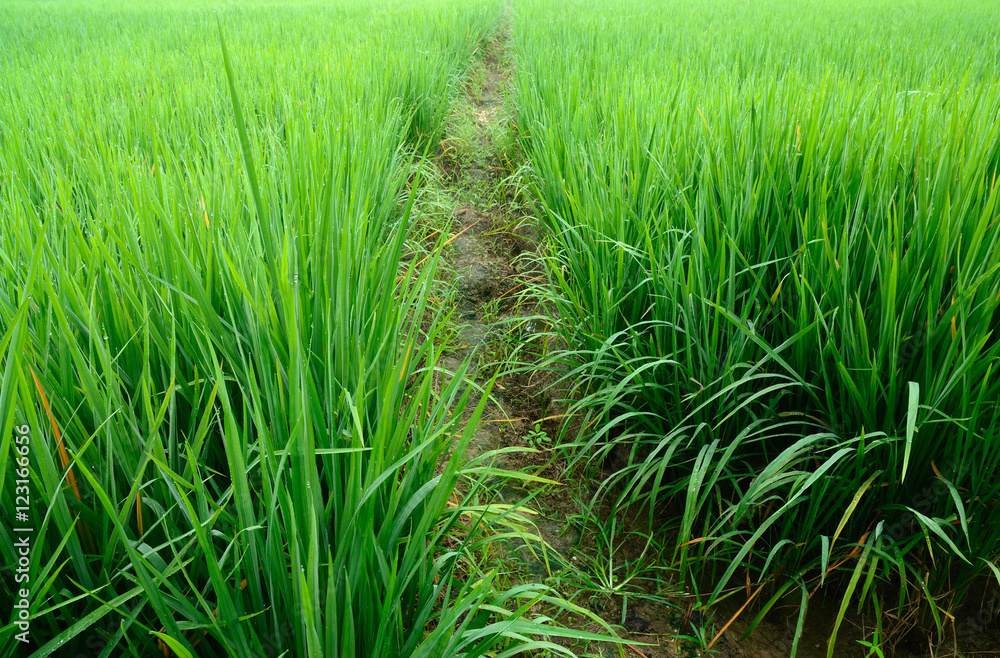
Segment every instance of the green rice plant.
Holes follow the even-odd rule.
[[[375,3],[326,4],[253,2],[213,15],[207,2],[26,3],[8,0],[0,12],[0,217],[0,502],[1,599],[14,602],[13,427],[31,427],[31,655],[322,656],[509,656],[538,649],[571,656],[547,637],[594,637],[555,626],[535,606],[583,612],[541,584],[506,585],[476,559],[495,533],[538,542],[515,507],[491,505],[482,484],[503,472],[462,459],[484,401],[462,422],[469,395],[462,371],[441,387],[437,349],[446,314],[427,305],[441,243],[428,260],[404,259],[413,194],[411,153],[435,144],[452,90],[472,52],[493,28],[498,10],[443,0],[418,0],[393,8]],[[17,650],[15,612],[4,606],[0,642],[4,655]]]
[[[588,3],[558,14],[548,3],[527,0],[518,4],[518,128],[535,173],[534,192],[553,245],[547,296],[556,335],[568,346],[551,357],[575,390],[573,413],[583,424],[566,424],[561,441],[575,463],[626,460],[596,494],[677,519],[675,560],[684,581],[712,582],[708,606],[729,595],[732,576],[749,573],[765,612],[797,588],[805,595],[834,579],[845,612],[855,602],[871,612],[923,605],[923,623],[942,631],[945,612],[956,610],[974,579],[997,574],[998,401],[996,323],[1000,286],[997,240],[1000,94],[996,7],[974,0],[944,9],[931,3],[820,5],[771,1],[750,6],[707,0],[685,5]]]

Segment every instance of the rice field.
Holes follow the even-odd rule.
[[[552,356],[576,391],[573,414],[588,429],[560,437],[572,463],[593,463],[615,456],[621,462],[595,495],[662,519],[680,581],[706,609],[737,590],[758,598],[757,621],[773,606],[791,602],[805,612],[816,589],[833,587],[842,601],[838,617],[859,606],[887,625],[911,615],[943,634],[973,583],[997,573],[998,356],[996,335],[1000,290],[997,171],[1000,161],[997,6],[990,3],[794,3],[771,0],[749,6],[710,1],[658,5],[529,1],[519,6],[517,111],[543,221],[553,242],[546,296],[563,349]]]
[[[1000,6],[985,0],[808,2],[501,0],[252,0],[240,4],[210,0],[0,0],[0,601],[0,654],[32,656],[323,656],[352,657],[666,656],[651,638],[634,635],[571,587],[570,570],[532,522],[550,515],[535,488],[582,482],[596,522],[644,527],[646,567],[668,573],[655,595],[701,619],[690,649],[710,653],[736,617],[750,631],[791,609],[789,655],[795,655],[818,599],[835,602],[822,654],[837,656],[846,634],[862,656],[888,655],[906,640],[950,649],[987,593],[1000,587],[1000,378],[1000,248]],[[536,361],[490,363],[460,345],[454,239],[448,191],[456,107],[471,114],[463,128],[490,172],[477,185],[495,184],[487,214],[516,196],[533,212],[517,221],[537,228],[539,277],[493,286],[531,305]],[[551,374],[560,406],[552,438],[478,448],[498,376],[524,368]],[[490,43],[502,39],[511,61],[494,61],[500,119],[462,98]],[[541,573],[516,570],[512,554],[540,555]],[[547,461],[546,471],[512,457],[524,452]]]

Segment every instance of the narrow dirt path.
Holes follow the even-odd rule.
[[[535,448],[538,452],[507,455],[499,466],[552,479],[561,478],[563,464],[553,459],[548,440],[558,432],[562,409],[552,397],[552,375],[544,370],[512,369],[516,362],[532,362],[533,322],[516,322],[535,313],[536,301],[523,292],[542,275],[538,250],[543,248],[534,218],[526,207],[525,188],[517,173],[519,166],[513,112],[507,103],[513,68],[507,19],[474,63],[457,101],[436,161],[444,173],[445,192],[454,202],[452,235],[444,255],[455,293],[456,333],[453,350],[442,356],[441,366],[452,372],[466,359],[470,359],[469,378],[483,388],[497,372],[501,372],[475,436],[471,456],[504,447]],[[531,507],[539,512],[535,520],[540,535],[550,547],[548,564],[512,545],[509,575],[515,579],[542,580],[559,571],[582,574],[583,579],[569,578],[554,583],[565,595],[576,593],[578,583],[594,571],[576,560],[581,544],[588,542],[582,525],[571,520],[580,517],[581,507],[570,486],[537,489],[508,488],[498,493],[511,504],[534,494]],[[610,623],[623,626],[631,641],[643,645],[640,654],[629,648],[633,657],[664,658],[682,655],[673,636],[676,632],[676,609],[634,600],[623,607],[618,601],[608,600],[594,610]],[[587,630],[600,631],[598,626],[578,620]],[[619,655],[610,646],[598,650],[610,655]]]
[[[442,356],[441,366],[454,372],[466,358],[471,361],[467,376],[482,388],[500,371],[484,416],[476,430],[470,457],[487,451],[512,447],[537,449],[537,452],[508,454],[498,466],[559,480],[565,464],[552,458],[550,439],[558,433],[563,409],[552,396],[552,374],[540,369],[514,369],[514,364],[534,361],[532,321],[518,322],[535,314],[536,301],[523,293],[542,276],[539,257],[542,241],[526,203],[526,189],[518,174],[520,164],[512,109],[508,103],[513,66],[507,17],[492,40],[484,46],[465,81],[437,155],[437,163],[444,174],[443,191],[455,205],[451,236],[444,257],[454,291],[456,332],[453,349]],[[530,506],[539,513],[535,520],[539,534],[551,548],[547,565],[529,552],[510,546],[509,577],[522,580],[550,579],[564,595],[595,594],[585,583],[598,575],[579,549],[597,546],[580,520],[582,508],[573,491],[590,489],[589,485],[524,488],[508,487],[497,493],[510,504],[534,495]],[[643,646],[626,649],[627,655],[660,658],[688,655],[674,638],[682,618],[675,607],[633,597],[623,606],[620,596],[602,597],[598,605],[578,600],[624,631],[630,641]],[[636,558],[643,548],[629,539],[615,558]],[[589,655],[619,655],[611,645],[602,648],[575,646]],[[601,631],[597,624],[563,619],[591,631]]]
[[[445,174],[447,189],[458,204],[453,214],[453,236],[445,253],[456,294],[457,347],[442,357],[442,365],[451,371],[470,358],[469,376],[478,386],[485,386],[508,357],[516,337],[509,320],[531,307],[520,294],[526,283],[540,276],[534,265],[539,242],[532,218],[526,216],[513,175],[511,152],[515,137],[506,95],[511,75],[508,26],[503,22],[494,38],[483,49],[467,78],[440,149],[438,161]],[[540,398],[540,382],[535,396],[530,394],[532,383],[508,376],[498,382],[476,434],[475,449],[482,450],[495,449],[529,433],[532,419],[543,417],[547,401]]]

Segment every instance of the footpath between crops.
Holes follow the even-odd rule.
[[[530,450],[503,453],[495,466],[552,480],[555,484],[497,482],[494,503],[525,504],[547,549],[543,555],[512,543],[499,550],[495,562],[482,566],[500,571],[511,582],[545,582],[614,626],[628,643],[623,655],[642,658],[669,658],[700,655],[697,644],[683,637],[702,621],[683,601],[662,598],[661,556],[651,554],[640,527],[614,530],[609,537],[597,519],[616,516],[608,510],[587,509],[594,482],[566,481],[565,462],[552,448],[566,412],[554,374],[536,365],[547,348],[545,320],[533,291],[545,280],[542,258],[545,243],[531,206],[526,167],[521,156],[511,94],[514,74],[509,21],[505,16],[492,39],[478,52],[455,100],[445,134],[436,152],[431,194],[439,208],[449,208],[451,224],[441,271],[454,309],[450,345],[440,362],[445,371],[453,372],[469,359],[468,378],[478,390],[495,381],[468,456],[506,449]],[[579,656],[620,656],[618,647],[611,644],[567,643]],[[727,631],[715,655],[770,656],[766,651],[745,652]],[[590,619],[561,617],[560,623],[599,633],[603,629]],[[470,409],[481,395],[474,392]]]
[[[478,52],[453,105],[445,135],[437,150],[428,197],[451,215],[450,234],[443,255],[442,279],[449,300],[454,306],[450,344],[440,363],[445,371],[454,372],[468,358],[468,377],[479,390],[495,382],[468,456],[510,448],[530,450],[499,455],[496,466],[559,482],[566,465],[551,449],[564,415],[552,372],[533,367],[546,347],[544,325],[532,290],[545,279],[541,256],[544,242],[532,211],[510,95],[514,69],[508,18],[503,19],[492,39]],[[652,658],[697,655],[675,637],[684,620],[676,605],[650,601],[640,596],[623,603],[621,596],[596,597],[600,585],[588,581],[601,578],[586,556],[601,553],[579,499],[581,489],[589,495],[589,484],[560,482],[550,485],[499,483],[493,494],[497,503],[511,504],[524,502],[548,550],[542,556],[516,544],[499,549],[497,563],[483,566],[501,571],[509,581],[544,581],[624,631],[623,635],[634,645],[625,647],[625,655]],[[619,655],[615,646],[569,645],[580,655]],[[561,618],[559,622],[599,633],[602,628],[591,620]],[[638,559],[642,547],[620,545],[613,559]]]

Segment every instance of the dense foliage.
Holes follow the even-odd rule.
[[[1000,283],[997,170],[1000,163],[1000,15],[992,2],[802,3],[774,0],[743,5],[714,0],[665,6],[661,3],[552,3],[539,0],[518,3],[518,128],[536,175],[535,188],[553,244],[547,293],[556,332],[568,347],[553,356],[576,387],[583,433],[564,433],[564,445],[576,460],[615,462],[614,454],[627,456],[600,494],[677,520],[660,526],[675,539],[675,559],[688,586],[705,587],[706,606],[723,597],[734,576],[773,597],[766,609],[795,588],[805,592],[836,579],[845,603],[862,600],[869,611],[896,611],[918,602],[940,630],[976,576],[990,575],[1000,554],[999,480],[1000,348],[996,336]]]
[[[427,306],[436,257],[416,259],[408,251],[412,154],[439,140],[454,88],[476,47],[494,31],[499,7],[440,0],[401,3],[246,3],[214,13],[211,2],[12,2],[0,6],[0,419],[0,469],[3,643],[12,650],[15,548],[13,426],[31,427],[30,482],[34,536],[30,558],[33,655],[477,656],[549,645],[526,637],[548,627],[522,618],[529,603],[548,596],[540,585],[503,589],[471,559],[490,525],[524,527],[501,507],[478,507],[477,484],[490,471],[463,459],[480,408],[467,426],[459,424],[468,396],[460,374],[441,385],[435,349],[444,311]]]

